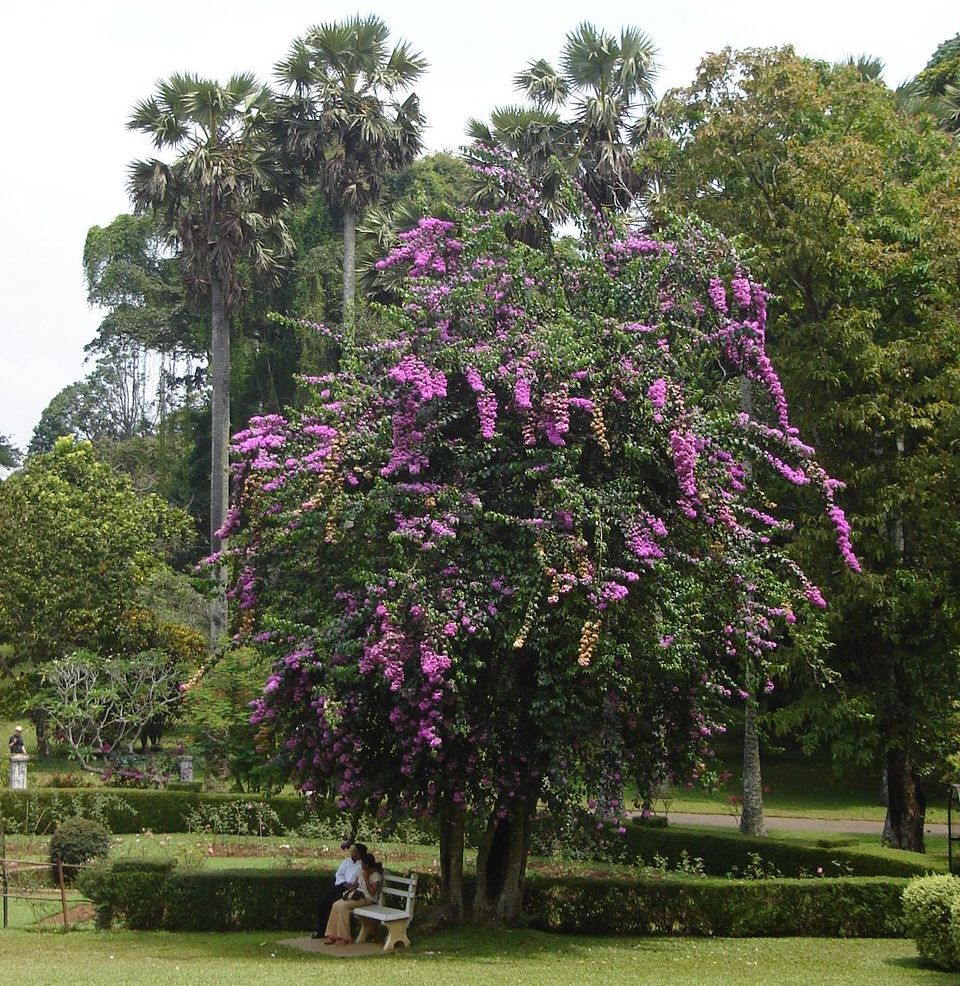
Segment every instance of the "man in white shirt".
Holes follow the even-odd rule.
[[[340,844],[342,849],[350,848],[350,855],[342,861],[337,870],[333,885],[321,898],[319,906],[317,927],[311,937],[315,939],[323,938],[330,911],[335,901],[341,898],[346,891],[355,889],[358,885],[361,871],[361,857],[366,853],[367,849],[363,843],[352,843],[348,840]]]

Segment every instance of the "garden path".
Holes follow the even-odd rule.
[[[815,831],[829,833],[837,832],[875,834],[879,838],[882,833],[882,822],[865,820],[839,819],[826,819],[765,815],[766,828],[788,831]],[[676,824],[711,826],[722,828],[737,828],[740,820],[732,814],[714,814],[670,811],[668,815],[669,820]],[[930,823],[925,826],[925,834],[930,835],[947,836],[947,825],[940,823]]]

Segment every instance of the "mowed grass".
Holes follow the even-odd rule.
[[[341,959],[296,951],[281,945],[276,934],[183,934],[79,931],[68,934],[10,931],[0,935],[0,967],[18,981],[36,986],[213,986],[218,984],[269,986],[322,986],[347,980],[380,981],[403,986],[483,986],[508,982],[513,986],[635,986],[727,986],[732,983],[754,986],[776,982],[778,986],[888,985],[893,983],[956,984],[956,975],[922,968],[909,940],[718,939],[618,939],[556,936],[529,930],[471,930],[443,933],[417,940],[411,950],[394,955]]]

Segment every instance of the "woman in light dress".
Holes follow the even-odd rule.
[[[357,889],[353,891],[347,891],[342,898],[334,903],[325,930],[325,942],[329,944],[351,944],[350,915],[353,909],[375,903],[379,896],[383,878],[383,869],[372,853],[366,852],[361,857],[361,872]]]

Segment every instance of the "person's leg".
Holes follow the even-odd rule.
[[[325,893],[320,899],[318,907],[318,917],[314,937],[323,937],[325,927],[329,918],[331,908],[335,902],[341,898],[344,891],[348,889],[347,884],[337,884]]]
[[[325,929],[324,935],[327,940],[336,940],[340,938],[341,916],[343,906],[346,902],[342,900],[338,900],[333,903]]]

